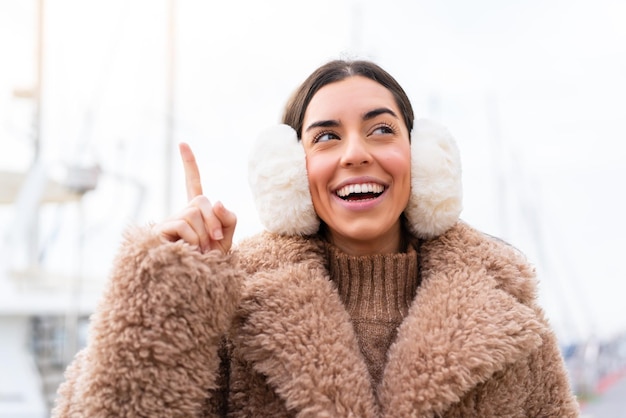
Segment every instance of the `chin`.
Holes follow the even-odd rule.
[[[400,234],[400,229],[396,227],[400,222],[392,224],[387,228],[381,227],[381,222],[377,222],[376,220],[360,219],[347,226],[336,228],[328,227],[332,234],[337,234],[347,239],[360,242],[364,244],[369,242],[378,243],[382,240],[388,239],[391,235]]]

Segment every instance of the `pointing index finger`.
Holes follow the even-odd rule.
[[[179,143],[179,149],[184,168],[188,201],[190,201],[195,197],[203,194],[199,170],[197,164],[195,157],[190,147],[187,143]]]

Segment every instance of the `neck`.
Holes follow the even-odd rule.
[[[387,254],[404,252],[406,248],[406,243],[403,237],[403,229],[399,220],[392,228],[384,234],[371,238],[361,239],[342,235],[330,229],[326,228],[324,234],[327,240],[347,255],[360,256],[378,254]]]

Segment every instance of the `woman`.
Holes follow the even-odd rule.
[[[68,369],[55,412],[56,417],[292,417],[571,417],[579,415],[554,335],[536,301],[534,272],[519,251],[475,230],[458,219],[461,208],[460,165],[455,144],[445,130],[423,121],[413,126],[413,111],[405,92],[389,74],[371,62],[332,61],[315,71],[299,88],[287,106],[283,125],[264,132],[251,155],[250,179],[260,216],[268,231],[231,247],[237,217],[218,202],[213,205],[202,193],[198,171],[191,149],[181,146],[190,203],[180,214],[153,227],[129,231],[116,262],[109,285],[92,323],[90,342]]]

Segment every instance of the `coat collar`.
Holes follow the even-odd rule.
[[[443,412],[470,390],[507,365],[520,359],[541,343],[541,334],[546,330],[532,308],[519,301],[532,296],[507,291],[507,282],[519,283],[520,278],[532,281],[531,272],[499,244],[480,235],[465,225],[459,224],[444,235],[424,244],[421,249],[422,283],[407,317],[398,330],[397,340],[391,345],[381,387],[373,389],[349,318],[328,275],[319,243],[293,237],[276,244],[280,251],[292,251],[283,262],[269,270],[257,273],[247,283],[232,338],[243,355],[285,401],[288,409],[305,412],[304,416],[329,416],[390,417],[425,416]],[[508,255],[510,263],[501,262]],[[521,268],[507,268],[512,263]],[[272,251],[273,258],[282,255]],[[499,252],[501,257],[492,257]]]

